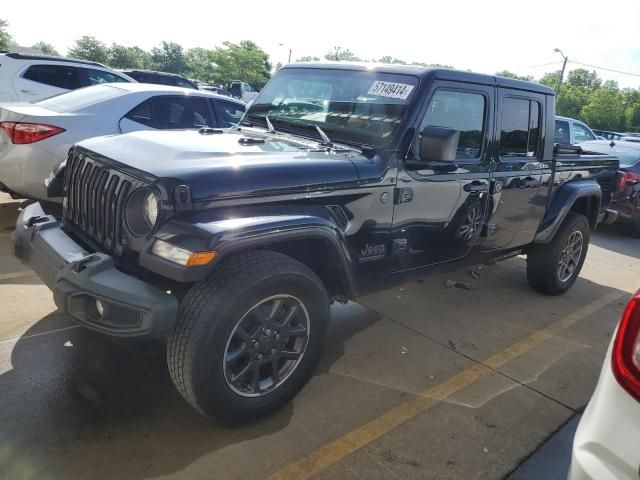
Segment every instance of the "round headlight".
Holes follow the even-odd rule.
[[[150,228],[153,228],[157,220],[158,215],[159,201],[155,193],[150,191],[146,196],[144,200],[144,217]]]

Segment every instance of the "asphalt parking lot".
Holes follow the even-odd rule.
[[[594,235],[585,267],[573,290],[561,297],[544,297],[527,287],[523,257],[476,270],[477,276],[461,271],[395,289],[343,306],[334,306],[329,342],[318,372],[293,402],[272,417],[244,428],[226,429],[205,420],[183,401],[172,385],[165,364],[162,341],[110,339],[79,328],[56,312],[49,290],[10,254],[10,234],[19,204],[3,199],[0,205],[0,479],[146,479],[150,478],[227,479],[497,479],[506,477],[540,445],[585,406],[594,387],[608,343],[626,298],[640,286],[640,242],[608,229]],[[471,289],[446,288],[447,279],[468,283]]]

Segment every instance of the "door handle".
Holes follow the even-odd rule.
[[[22,92],[20,93],[30,93],[28,94],[35,93],[31,90],[28,90],[23,89],[19,90]]]
[[[486,192],[490,189],[488,183],[483,182],[479,181],[474,181],[464,185],[463,189],[467,192],[475,193]]]

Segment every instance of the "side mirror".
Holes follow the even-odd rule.
[[[459,140],[460,131],[453,129],[444,127],[426,126],[420,134],[420,147],[419,156],[421,161],[426,162],[455,162]]]

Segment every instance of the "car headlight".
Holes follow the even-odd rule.
[[[146,195],[143,205],[144,211],[144,218],[148,224],[149,228],[153,228],[157,220],[158,214],[159,202],[158,198],[155,193],[152,191]]]
[[[159,218],[160,202],[160,197],[150,188],[142,188],[133,192],[127,201],[126,210],[126,219],[129,229],[134,235],[141,236],[145,236],[152,232]]]

